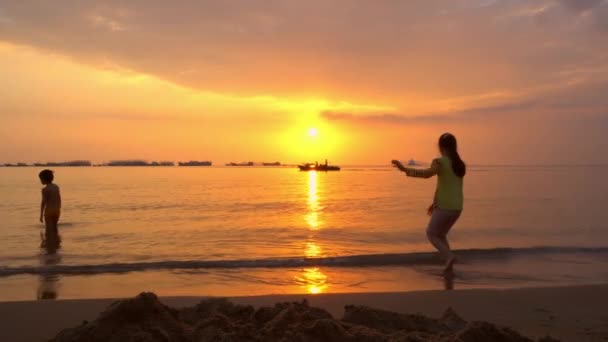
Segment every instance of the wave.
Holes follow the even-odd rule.
[[[310,258],[296,257],[265,259],[217,260],[187,260],[181,261],[175,260],[151,262],[95,264],[87,265],[56,265],[9,267],[0,267],[0,277],[4,277],[27,274],[32,275],[47,275],[51,274],[64,275],[88,275],[112,273],[126,273],[140,271],[169,270],[218,269],[283,268],[306,267],[353,267],[388,266],[412,266],[432,264],[437,262],[435,252],[420,252],[416,253],[390,254],[371,254],[344,256]],[[464,262],[473,262],[477,260],[498,260],[524,256],[551,254],[608,254],[608,247],[529,247],[523,248],[467,249],[454,251]]]

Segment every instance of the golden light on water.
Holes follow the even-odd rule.
[[[325,292],[329,286],[328,283],[328,277],[317,267],[303,268],[301,275],[295,275],[295,282],[302,288],[304,288],[307,293],[314,294]],[[323,256],[323,252],[321,246],[311,240],[306,242],[304,253],[307,258],[317,258]]]
[[[309,171],[308,174],[308,189],[307,208],[308,210],[305,216],[305,220],[311,230],[315,230],[319,229],[320,225],[319,212],[321,208],[319,203],[318,188],[318,175],[316,171]]]
[[[295,275],[295,282],[308,293],[313,294],[321,293],[326,291],[328,287],[328,277],[317,267],[303,268],[301,275]],[[307,258],[317,258],[323,256],[322,248],[318,244],[311,240],[306,242],[304,253]]]
[[[323,292],[327,290],[328,286],[327,281],[327,276],[321,272],[319,268],[315,267],[305,268],[301,276],[296,276],[296,281],[301,284],[301,286],[305,288],[307,293],[314,294],[318,294]]]
[[[305,251],[305,256],[309,258],[314,258],[322,256],[322,250],[320,246],[314,242],[309,240],[306,244]]]
[[[304,218],[311,233],[308,240],[305,244],[304,255],[308,258],[318,258],[323,256],[323,252],[321,246],[314,241],[314,232],[318,230],[321,224],[319,215],[322,208],[320,204],[319,189],[319,174],[315,171],[308,172],[307,192],[307,196],[306,200],[307,204],[307,210]],[[323,293],[328,288],[327,277],[318,267],[303,268],[301,275],[294,276],[296,283],[308,293],[313,294]]]

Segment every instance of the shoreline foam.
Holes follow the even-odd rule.
[[[431,265],[437,263],[436,252],[415,252],[409,253],[368,254],[320,257],[303,257],[299,256],[289,257],[253,259],[221,260],[176,260],[141,262],[130,262],[99,264],[24,266],[0,266],[0,278],[23,274],[36,275],[86,275],[157,270],[219,269],[238,269],[310,267],[366,267]],[[564,254],[608,255],[608,247],[570,247],[540,246],[538,247],[473,249],[454,250],[461,260],[468,262],[479,260],[486,261],[507,260],[514,257],[524,257],[557,254]]]

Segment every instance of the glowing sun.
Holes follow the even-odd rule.
[[[315,128],[310,128],[308,131],[308,136],[310,137],[314,137],[318,136],[318,132],[319,133],[317,129]]]

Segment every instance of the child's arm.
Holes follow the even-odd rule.
[[[404,172],[406,172],[406,169],[400,161],[396,160],[392,160],[391,163],[401,171]]]
[[[411,177],[426,178],[430,178],[434,176],[439,173],[440,163],[438,159],[434,159],[430,167],[426,169],[418,169],[405,167],[401,163],[397,161],[393,161],[393,164],[400,170],[406,173],[407,176]]]
[[[40,218],[39,218],[41,223],[43,223],[43,216],[45,208],[45,189],[42,189],[42,198],[40,208]]]

